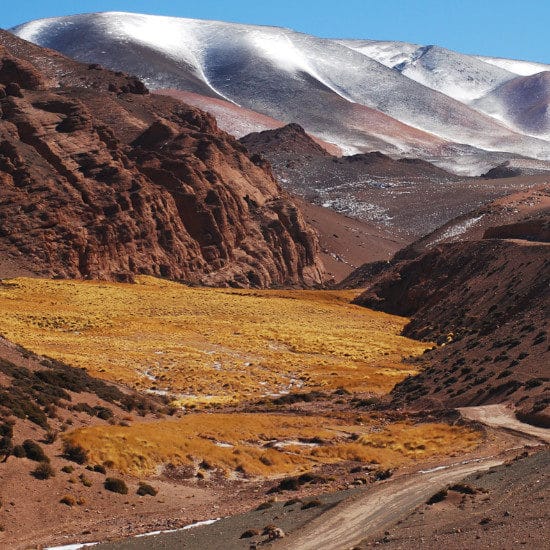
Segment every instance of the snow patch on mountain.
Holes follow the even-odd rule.
[[[92,62],[140,76],[151,89],[177,89],[227,101],[284,123],[297,122],[309,132],[335,143],[344,151],[355,152],[377,150],[390,154],[405,154],[422,158],[441,156],[441,162],[466,166],[461,150],[468,148],[471,166],[479,166],[502,154],[509,158],[520,155],[550,160],[549,142],[531,137],[500,110],[483,108],[477,102],[517,76],[510,68],[527,71],[526,62],[509,61],[509,67],[500,66],[503,60],[465,55],[438,47],[388,41],[323,39],[281,28],[115,12],[38,20],[17,27],[11,31],[23,38],[60,51],[83,62]]]
[[[508,59],[482,56],[477,56],[477,58],[484,62],[507,70],[521,76],[529,76],[544,71],[550,70],[550,65],[542,63]]]

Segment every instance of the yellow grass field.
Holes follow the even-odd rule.
[[[221,470],[229,477],[239,472],[252,477],[267,477],[308,471],[316,466],[349,460],[378,463],[383,468],[396,467],[418,459],[471,450],[479,444],[481,435],[467,428],[436,423],[414,425],[406,422],[383,425],[371,419],[363,424],[353,424],[351,419],[257,413],[211,414],[202,413],[188,415],[180,420],[133,424],[129,427],[115,426],[99,426],[81,429],[65,435],[65,439],[88,450],[90,462],[98,464],[107,463],[110,467],[135,475],[148,475],[158,471],[158,467],[168,463],[198,467],[204,459],[210,467]],[[349,437],[355,433],[355,441]]]
[[[348,304],[358,291],[271,291],[195,288],[142,276],[135,284],[30,279],[22,278],[0,283],[0,332],[7,338],[34,351],[86,369],[92,375],[144,389],[152,389],[177,395],[182,404],[239,400],[280,393],[312,389],[331,390],[342,386],[353,391],[384,393],[411,372],[401,358],[422,353],[428,345],[399,336],[407,320]]]

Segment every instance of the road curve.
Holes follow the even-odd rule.
[[[351,549],[368,535],[382,530],[387,526],[392,525],[409,511],[423,503],[443,486],[457,482],[470,474],[500,465],[504,461],[497,459],[486,460],[453,465],[446,468],[408,475],[383,483],[371,490],[358,496],[343,502],[306,525],[301,531],[273,545],[276,549],[325,550],[336,550]]]
[[[515,416],[513,410],[504,404],[497,404],[495,405],[487,405],[483,406],[458,408],[458,410],[464,418],[480,422],[490,427],[505,429],[512,432],[538,439],[550,444],[550,429],[535,426],[521,422]]]
[[[352,548],[367,536],[374,534],[393,524],[444,486],[457,482],[469,475],[502,464],[503,460],[494,458],[470,461],[403,476],[381,484],[373,489],[345,501],[312,521],[299,531],[272,546],[277,549],[324,550],[346,550]],[[503,429],[548,443],[550,443],[550,430],[533,426],[520,422],[515,416],[513,410],[503,405],[489,405],[458,409],[464,418],[474,420],[495,428]]]

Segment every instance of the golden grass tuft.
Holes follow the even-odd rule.
[[[184,405],[223,402],[305,389],[332,390],[342,386],[357,391],[385,393],[412,371],[401,362],[403,357],[420,354],[428,345],[399,336],[407,319],[368,310],[349,303],[357,291],[270,291],[194,288],[149,277],[140,277],[137,284],[29,279],[23,278],[6,281],[0,285],[1,330],[5,337],[34,351],[87,369],[92,375],[144,389],[155,387],[179,395],[179,403]]]
[[[439,424],[412,424],[401,422],[385,426],[370,421],[365,425],[355,425],[343,418],[329,418],[321,416],[304,416],[260,413],[206,414],[186,415],[182,420],[134,424],[130,427],[102,426],[80,429],[64,436],[72,443],[82,446],[88,451],[91,463],[109,462],[118,470],[136,475],[146,475],[158,471],[158,467],[168,463],[178,466],[197,466],[206,459],[210,467],[224,471],[228,476],[237,470],[253,477],[270,477],[307,471],[319,465],[351,460],[366,462],[375,461],[385,468],[398,466],[415,459],[473,449],[480,441],[480,434],[466,428]],[[312,438],[320,438],[318,446],[302,442]],[[349,433],[355,433],[360,438],[350,442]]]

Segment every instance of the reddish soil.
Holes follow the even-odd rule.
[[[302,212],[307,223],[313,227],[318,233],[322,261],[327,271],[328,276],[339,282],[364,263],[388,260],[407,243],[409,239],[372,222],[363,221],[348,217],[333,210],[308,203],[297,197],[292,198]]]
[[[0,36],[0,108],[3,114],[0,125],[0,252],[14,265],[45,276],[128,280],[135,274],[150,274],[183,281],[232,286],[312,285],[322,283],[324,274],[315,233],[303,220],[300,212],[278,185],[267,166],[253,162],[238,141],[219,130],[213,117],[168,97],[152,96],[138,80],[91,65],[79,65],[2,32]],[[61,87],[51,88],[50,58],[53,65],[72,74],[72,80],[60,82]],[[78,88],[74,79],[86,73]]]

